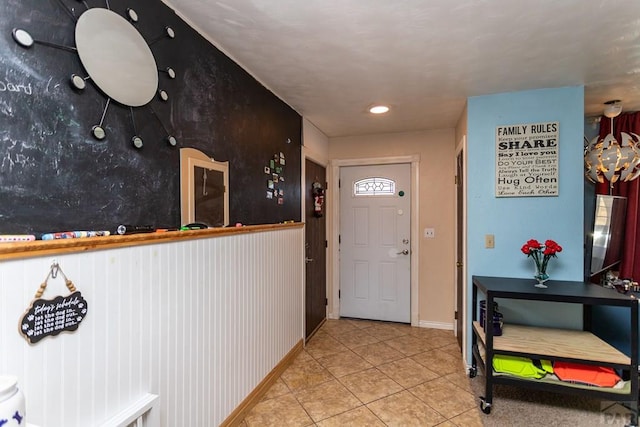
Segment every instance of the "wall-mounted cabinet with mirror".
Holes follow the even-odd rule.
[[[181,204],[181,224],[200,223],[212,227],[220,227],[229,225],[228,162],[218,162],[197,149],[189,148],[180,148]]]

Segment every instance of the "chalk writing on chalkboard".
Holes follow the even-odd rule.
[[[30,82],[26,85],[22,84],[17,84],[7,81],[0,80],[0,92],[21,92],[28,95],[32,95],[32,87]]]
[[[88,312],[87,302],[82,296],[79,290],[65,297],[59,296],[52,300],[36,299],[21,319],[20,326],[20,331],[29,342],[33,344],[48,336],[54,336],[64,331],[75,331]]]
[[[299,114],[216,48],[165,4],[154,0],[109,0],[110,9],[128,19],[125,11],[131,6],[141,19],[132,26],[149,41],[162,36],[151,48],[158,67],[159,89],[167,90],[170,99],[163,101],[157,93],[149,106],[134,107],[134,123],[130,108],[111,101],[103,123],[106,139],[97,141],[91,134],[92,125],[100,123],[106,101],[105,94],[88,78],[85,90],[78,90],[70,80],[72,72],[86,76],[77,52],[65,52],[38,44],[27,50],[10,38],[14,28],[22,28],[41,40],[73,46],[76,18],[87,12],[76,1],[8,0],[0,2],[0,79],[0,199],[9,202],[0,204],[0,235],[28,234],[40,237],[43,233],[74,230],[114,230],[118,224],[151,225],[154,229],[173,228],[181,226],[180,203],[179,153],[168,141],[167,134],[174,135],[178,146],[197,149],[216,159],[229,162],[229,223],[255,224],[276,223],[301,218],[301,155],[302,119]],[[266,198],[267,182],[274,172],[263,168],[280,152],[284,153],[286,171],[273,186],[284,190],[284,205],[277,205],[277,197]],[[141,137],[145,144],[139,151],[130,143],[132,134]],[[163,31],[165,26],[175,29],[175,39],[169,39]],[[90,8],[105,7],[105,2],[90,2]],[[75,7],[72,20],[66,10]],[[175,73],[166,72],[167,65],[175,68]]]

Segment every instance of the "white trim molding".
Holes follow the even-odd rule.
[[[463,135],[456,149],[455,161],[462,150],[462,182],[463,188],[462,213],[457,211],[460,207],[456,205],[456,218],[460,213],[463,219],[462,230],[456,230],[456,233],[462,232],[462,237],[460,240],[456,235],[456,245],[458,241],[462,240],[462,260],[456,260],[462,262],[462,267],[461,271],[454,267],[455,269],[454,277],[456,281],[456,293],[457,291],[457,274],[462,274],[462,313],[458,313],[458,316],[462,316],[462,331],[455,331],[461,333],[462,351],[463,361],[468,365],[470,364],[467,355],[467,338],[470,332],[468,328],[468,307],[467,272],[467,177],[467,152],[467,140],[466,135]],[[454,301],[454,312],[457,308],[457,301]],[[454,256],[457,257],[457,247],[456,247]]]
[[[419,327],[424,328],[438,329],[447,330],[454,330],[454,323],[439,322],[425,321],[420,321],[418,325]]]

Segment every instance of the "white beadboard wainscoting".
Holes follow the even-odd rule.
[[[151,393],[158,396],[146,417],[145,425],[173,427],[217,426],[222,423],[303,337],[303,227],[155,244],[22,259],[0,261],[0,375],[17,375],[27,403],[27,421],[43,427],[85,427],[102,425]],[[55,260],[88,302],[88,313],[76,332],[64,332],[31,345],[18,333],[19,321]],[[50,281],[42,298],[49,299],[69,293],[61,276]]]

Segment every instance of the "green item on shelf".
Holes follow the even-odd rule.
[[[541,365],[542,369],[544,369],[547,373],[552,374],[554,373],[553,364],[551,361],[542,359],[544,360],[542,360],[539,361]]]
[[[524,378],[537,379],[544,377],[548,371],[534,362],[532,359],[522,357],[503,355],[494,355],[493,360],[493,367],[496,372],[504,373]]]

